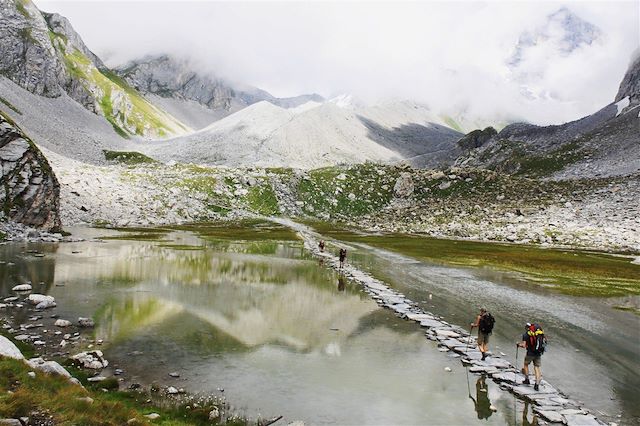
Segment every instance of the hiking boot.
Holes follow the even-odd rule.
[[[484,361],[487,355],[485,354],[487,353],[482,353],[482,358],[480,359]]]
[[[526,377],[523,382],[523,384],[528,385],[530,384],[529,378],[527,377]]]
[[[539,385],[536,383],[534,386],[534,390],[537,391],[539,391]]]

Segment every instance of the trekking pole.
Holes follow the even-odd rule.
[[[468,356],[468,352],[471,338],[471,334],[473,329],[473,324],[470,329],[468,340],[467,346],[466,349],[465,355]]]

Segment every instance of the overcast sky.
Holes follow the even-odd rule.
[[[197,67],[228,79],[262,88],[279,97],[315,92],[327,97],[349,92],[367,103],[386,98],[408,98],[423,102],[440,111],[458,111],[465,108],[470,115],[491,117],[497,114],[514,115],[542,124],[562,122],[589,114],[612,101],[633,54],[640,45],[640,5],[639,1],[539,2],[504,1],[484,2],[332,2],[94,1],[35,0],[42,10],[60,13],[68,18],[90,48],[111,66],[147,54],[167,53],[192,58]],[[563,6],[597,28],[595,40],[567,49],[566,29],[548,17]],[[534,35],[535,46],[522,50],[518,63],[510,66],[519,38],[526,32]]]

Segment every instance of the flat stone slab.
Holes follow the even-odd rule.
[[[415,313],[409,313],[406,315],[408,319],[413,321],[420,322],[428,320],[435,320],[435,317],[431,315],[427,314]]]
[[[436,329],[435,331],[437,335],[442,336],[455,338],[456,337],[460,337],[460,334],[456,332],[449,329]],[[459,344],[461,342],[457,341],[455,341]]]
[[[594,416],[590,414],[584,415],[564,415],[567,426],[600,426],[604,424],[600,422]]]
[[[436,327],[440,327],[443,325],[440,321],[432,319],[426,319],[419,322],[422,327],[432,328]]]
[[[564,417],[556,411],[538,410],[537,411],[534,406],[534,411],[544,419],[550,422],[555,423],[564,423]]]

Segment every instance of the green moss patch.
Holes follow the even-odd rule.
[[[106,160],[120,163],[130,165],[142,164],[157,163],[157,161],[141,153],[134,151],[117,151],[103,150],[104,155]]]

